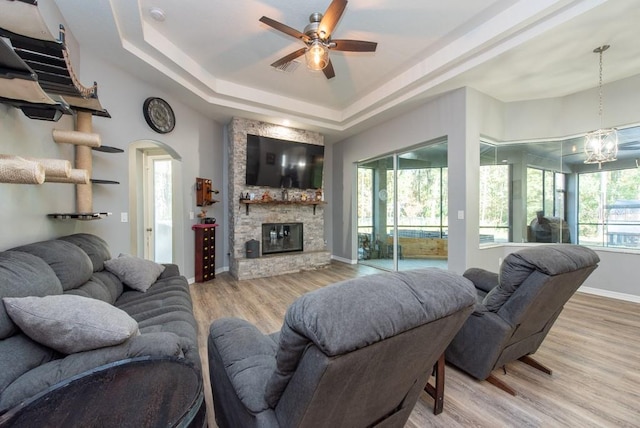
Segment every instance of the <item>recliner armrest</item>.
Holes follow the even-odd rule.
[[[484,291],[486,294],[499,284],[499,276],[497,273],[488,271],[480,268],[470,268],[464,272],[463,276],[468,279],[474,284],[475,288]]]
[[[210,327],[208,342],[210,376],[212,383],[217,382],[225,384],[220,378],[225,376],[234,390],[227,393],[235,393],[246,409],[255,414],[265,410],[269,407],[265,400],[265,391],[266,385],[276,366],[276,359],[277,345],[269,335],[264,335],[252,324],[244,320],[236,318],[223,318],[213,321]]]

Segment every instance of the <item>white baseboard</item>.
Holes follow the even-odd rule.
[[[217,274],[230,271],[229,270],[229,266],[226,266],[219,268],[215,270],[216,275]]]
[[[580,287],[579,291],[586,293],[615,299],[622,300],[635,303],[640,303],[640,296],[625,293],[621,293],[617,292],[590,287]]]
[[[357,264],[357,260],[353,260],[340,257],[333,255],[332,254],[331,259],[334,260],[348,264],[354,265]]]

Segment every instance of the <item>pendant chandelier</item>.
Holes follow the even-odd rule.
[[[602,94],[603,74],[603,52],[607,50],[610,46],[604,45],[594,49],[593,52],[599,54],[599,110],[600,128],[587,134],[585,138],[585,144],[584,149],[586,156],[585,164],[590,164],[597,163],[600,170],[603,163],[617,160],[618,144],[618,136],[616,128],[602,128],[603,116],[603,98]]]

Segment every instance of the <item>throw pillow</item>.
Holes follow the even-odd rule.
[[[2,299],[7,312],[15,324],[28,336],[35,341],[66,354],[75,353],[119,344],[139,333],[137,322],[125,312],[105,302],[91,298],[74,295],[51,295],[42,297],[31,296],[18,298],[6,297]]]
[[[149,287],[153,284],[165,269],[165,266],[152,261],[124,254],[120,254],[118,258],[105,261],[104,265],[106,269],[114,274],[125,284],[134,289],[145,293]]]

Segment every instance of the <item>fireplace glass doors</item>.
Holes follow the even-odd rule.
[[[264,223],[262,226],[262,254],[265,255],[277,253],[303,251],[303,223]]]

